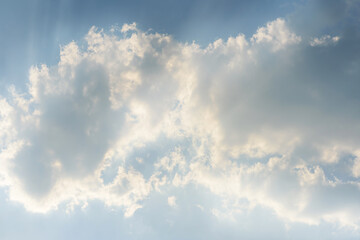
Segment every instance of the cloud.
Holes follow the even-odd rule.
[[[257,30],[256,34],[253,35],[251,39],[252,42],[261,43],[269,43],[271,44],[274,51],[278,50],[282,48],[286,47],[286,45],[299,43],[301,41],[301,37],[297,36],[293,33],[286,27],[284,19],[279,18],[274,21],[267,23],[266,27],[261,27]]]
[[[322,46],[332,44],[334,44],[340,40],[340,37],[338,36],[331,37],[330,35],[326,35],[319,38],[314,38],[311,42],[310,40],[310,45],[314,47],[317,46]]]
[[[169,197],[168,198],[168,205],[171,207],[176,207],[177,203],[176,205],[176,197],[175,196],[171,196]]]
[[[74,205],[86,205],[89,200],[101,200],[108,206],[124,208],[124,217],[129,217],[142,207],[153,192],[180,191],[190,185],[207,188],[213,195],[222,198],[224,213],[217,205],[209,208],[211,213],[226,218],[236,219],[236,215],[260,206],[274,212],[283,222],[301,222],[312,225],[329,222],[357,228],[359,224],[359,128],[360,113],[356,110],[359,103],[359,49],[355,34],[336,37],[336,44],[327,44],[333,37],[314,38],[313,42],[302,41],[302,36],[293,32],[285,19],[279,18],[261,27],[249,38],[243,35],[218,40],[203,48],[194,43],[181,43],[164,34],[144,32],[136,28],[136,24],[124,25],[119,34],[115,29],[108,34],[93,27],[85,37],[86,45],[80,46],[74,41],[61,48],[59,64],[52,66],[41,65],[31,68],[27,92],[19,93],[11,86],[9,97],[0,99],[1,159],[0,184],[9,189],[9,200],[20,202],[30,211],[46,213],[64,203],[71,209]],[[171,193],[167,203],[171,206],[180,206],[182,202]]]

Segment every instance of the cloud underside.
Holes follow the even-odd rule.
[[[314,36],[308,39],[291,31],[284,19],[276,19],[260,29],[250,38],[240,35],[224,40],[220,39],[203,48],[195,44],[181,43],[166,35],[141,31],[133,24],[106,33],[93,27],[85,37],[86,47],[73,42],[62,47],[58,65],[31,67],[27,92],[21,93],[13,87],[9,87],[9,96],[0,99],[0,185],[8,189],[9,199],[23,204],[28,211],[44,213],[55,209],[64,202],[69,210],[90,200],[99,200],[110,206],[123,207],[126,218],[132,216],[136,210],[142,207],[151,193],[175,189],[168,199],[168,204],[176,208],[182,206],[173,192],[184,190],[188,184],[207,189],[214,195],[221,198],[229,216],[243,210],[250,211],[256,206],[268,208],[284,221],[317,224],[323,221],[358,227],[360,212],[360,151],[359,72],[360,54],[355,42],[339,36]],[[216,215],[224,215],[213,206],[212,212]]]

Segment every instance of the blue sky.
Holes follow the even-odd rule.
[[[334,1],[314,0],[290,1],[42,1],[1,1],[0,6],[0,166],[0,239],[294,239],[360,239],[360,127],[359,96],[360,62],[359,0]]]

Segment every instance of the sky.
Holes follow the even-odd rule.
[[[227,1],[210,0],[180,1],[99,1],[95,0],[83,1],[5,0],[0,3],[0,178],[0,239],[283,239],[360,239],[360,0]]]

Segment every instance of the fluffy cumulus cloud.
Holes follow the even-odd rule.
[[[10,200],[22,203],[28,211],[44,213],[55,209],[63,203],[69,211],[79,205],[85,207],[90,200],[100,200],[109,206],[123,208],[125,217],[131,217],[138,209],[143,207],[152,193],[168,191],[167,204],[176,210],[184,203],[176,193],[186,190],[188,186],[206,189],[215,197],[221,199],[221,205],[197,205],[198,211],[206,211],[222,219],[236,219],[238,215],[260,207],[272,212],[285,223],[299,222],[314,225],[326,222],[359,229],[360,223],[360,120],[359,103],[360,52],[357,34],[305,36],[293,31],[287,21],[279,18],[259,28],[253,36],[247,37],[243,35],[217,40],[207,46],[178,42],[168,35],[141,31],[133,23],[108,32],[92,27],[85,37],[86,44],[82,45],[72,42],[62,47],[58,64],[52,66],[42,65],[31,68],[27,92],[19,92],[13,87],[9,87],[9,95],[0,99],[0,136],[1,152],[0,185],[7,189]]]

